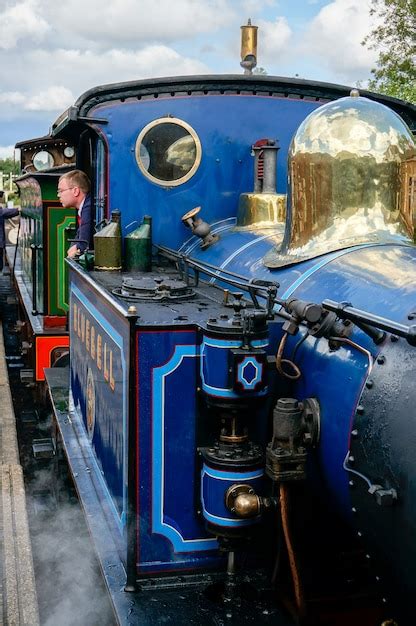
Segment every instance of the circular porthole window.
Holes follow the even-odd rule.
[[[135,152],[137,164],[144,175],[154,183],[165,186],[177,186],[189,180],[197,170],[201,160],[201,143],[195,131],[185,122],[179,119],[170,117],[164,117],[150,123],[142,130],[137,138]]]
[[[73,146],[66,146],[64,149],[64,156],[67,158],[72,158],[75,154],[75,150]]]
[[[32,161],[33,161],[33,165],[37,171],[41,171],[49,169],[54,166],[54,159],[52,155],[48,151],[42,150],[34,154]]]

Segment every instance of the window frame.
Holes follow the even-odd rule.
[[[198,169],[202,158],[202,147],[201,142],[195,130],[186,122],[178,118],[170,116],[165,116],[156,119],[147,124],[140,132],[136,140],[135,147],[135,160],[141,172],[147,179],[156,184],[163,187],[174,187],[182,185],[192,178]],[[186,130],[189,135],[193,138],[196,148],[195,160],[191,168],[185,175],[178,179],[172,180],[164,180],[157,178],[148,172],[144,166],[140,157],[140,148],[144,138],[149,131],[157,126],[163,124],[175,124]]]

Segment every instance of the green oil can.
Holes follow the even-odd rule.
[[[135,230],[128,234],[125,238],[125,259],[126,269],[129,271],[138,271],[147,272],[151,271],[152,265],[152,235],[151,230],[152,220],[151,216],[144,216],[142,224]]]

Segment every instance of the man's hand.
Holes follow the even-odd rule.
[[[78,245],[73,245],[68,249],[67,253],[67,257],[71,258],[75,258],[75,257],[80,255],[81,254],[81,250],[76,246]]]

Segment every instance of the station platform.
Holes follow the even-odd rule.
[[[3,337],[3,329],[0,320],[0,624],[7,626],[39,626],[39,616],[31,545],[26,508],[26,500],[22,468],[20,464],[14,413],[8,378]]]

